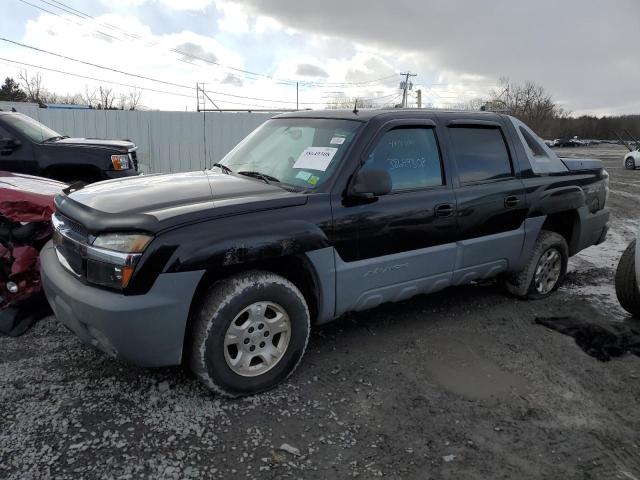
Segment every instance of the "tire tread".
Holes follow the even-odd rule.
[[[640,317],[640,292],[638,289],[635,267],[636,241],[635,239],[627,246],[620,259],[616,270],[615,279],[615,285],[616,295],[621,306],[628,312],[637,317]]]
[[[189,365],[194,375],[204,383],[213,392],[228,398],[238,398],[247,394],[235,394],[226,390],[223,386],[216,383],[207,370],[205,358],[205,345],[212,326],[219,312],[229,301],[248,287],[268,283],[277,283],[289,289],[297,296],[304,306],[306,311],[306,322],[307,332],[302,352],[306,350],[310,334],[310,317],[308,307],[303,295],[293,283],[283,277],[267,271],[255,270],[242,273],[214,282],[204,293],[196,310],[189,355]],[[303,356],[302,354],[296,363],[283,381],[291,375],[297,368]]]

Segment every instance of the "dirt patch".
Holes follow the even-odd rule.
[[[437,338],[437,346],[429,355],[425,363],[425,367],[434,381],[453,393],[474,399],[504,398],[526,394],[527,390],[525,379],[505,370],[486,358],[481,354],[477,345],[482,345],[491,340],[487,338],[477,337],[472,339],[461,336],[452,337],[446,334]]]

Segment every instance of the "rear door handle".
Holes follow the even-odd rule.
[[[506,196],[504,200],[504,206],[507,208],[512,208],[518,205],[520,201],[518,197],[516,196]]]
[[[450,204],[440,204],[435,207],[435,215],[438,217],[448,217],[452,216],[455,211],[454,205]]]

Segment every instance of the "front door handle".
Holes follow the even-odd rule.
[[[519,203],[520,201],[518,197],[513,195],[511,196],[507,196],[504,200],[504,206],[507,208],[512,208],[516,207]]]
[[[435,207],[435,215],[438,217],[448,217],[452,216],[455,210],[454,205],[450,204],[440,204]]]

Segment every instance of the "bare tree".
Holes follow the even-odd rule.
[[[26,93],[28,102],[39,103],[44,103],[42,96],[43,91],[42,84],[42,79],[40,74],[38,73],[34,76],[30,76],[27,70],[23,70],[18,73],[18,78],[23,88]]]
[[[363,100],[356,97],[351,98],[347,97],[337,97],[328,100],[326,108],[329,109],[353,109],[356,105],[356,99],[357,101],[357,108],[359,109],[376,108],[380,106],[377,105],[370,99]]]
[[[98,93],[100,101],[98,108],[105,109],[105,110],[114,109],[114,105],[116,98],[115,94],[113,93],[113,89],[100,86],[98,89]]]
[[[129,92],[128,97],[128,110],[137,110],[142,107],[141,98],[142,100],[142,89],[135,88]]]
[[[96,95],[96,90],[90,91],[88,86],[86,84],[85,86],[85,90],[84,94],[80,94],[83,103],[91,108],[97,108],[98,102]]]
[[[499,87],[491,91],[489,100],[486,105],[488,109],[496,111],[504,111],[518,118],[527,124],[542,137],[549,134],[555,119],[567,117],[569,113],[560,108],[553,100],[551,95],[541,86],[531,81],[527,81],[522,84],[515,83],[506,78],[501,78]]]

